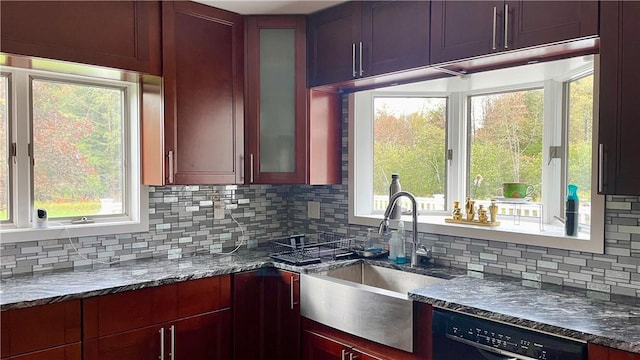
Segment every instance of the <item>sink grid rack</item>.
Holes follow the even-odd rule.
[[[355,237],[350,237],[340,234],[320,232],[313,234],[297,235],[275,239],[270,242],[271,250],[270,257],[276,260],[296,265],[304,265],[318,263],[329,260],[334,260],[348,257],[353,255],[352,248],[355,243]]]

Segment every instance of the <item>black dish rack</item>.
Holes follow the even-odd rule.
[[[320,232],[315,234],[296,235],[288,237],[275,239],[270,242],[271,248],[271,252],[270,257],[275,260],[295,265],[305,265],[319,263],[323,261],[340,259],[349,257],[353,254],[352,249],[355,243],[355,238],[340,234]]]

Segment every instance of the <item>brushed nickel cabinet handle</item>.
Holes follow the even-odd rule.
[[[603,183],[604,179],[603,168],[604,164],[603,159],[604,161],[604,145],[599,143],[598,148],[598,192],[602,194],[604,187]]]
[[[345,359],[346,351],[345,349],[341,349],[341,355],[340,360],[347,360]]]
[[[170,348],[170,352],[169,356],[171,360],[175,360],[175,325],[172,325],[170,328],[170,341],[171,339]]]
[[[359,76],[362,77],[364,73],[363,64],[363,44],[361,41],[359,44],[359,66],[360,70],[359,72]]]
[[[493,9],[493,30],[492,35],[493,33],[492,40],[492,49],[495,50],[496,50],[496,36],[497,16],[497,7],[494,6]]]
[[[504,15],[505,19],[504,38],[504,49],[508,49],[509,48],[508,43],[508,34],[509,26],[508,28],[509,9],[509,5],[507,4],[505,4],[505,8]]]
[[[254,155],[252,154],[250,154],[250,183],[253,183],[254,181]]]
[[[168,178],[168,182],[171,184],[175,183],[174,182],[174,156],[173,151],[169,151],[168,154],[168,173],[169,171]]]
[[[160,360],[164,360],[165,359],[164,342],[164,328],[162,328],[159,330],[160,338],[160,354],[159,358]]]
[[[356,43],[352,43],[352,77],[355,78],[357,77],[356,64]]]
[[[295,302],[294,295],[294,282],[298,280],[295,275],[291,275],[290,288],[290,309],[293,310],[295,305],[298,304]]]

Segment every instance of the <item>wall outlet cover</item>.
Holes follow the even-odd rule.
[[[320,217],[320,202],[310,201],[306,204],[308,204],[308,218],[313,219],[319,219]]]
[[[224,203],[221,201],[219,201],[214,203],[214,219],[216,220],[220,220],[224,219],[225,215],[224,212],[225,212]]]

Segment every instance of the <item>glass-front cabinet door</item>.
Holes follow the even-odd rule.
[[[258,16],[247,19],[247,89],[246,136],[245,183],[250,184],[306,183],[306,139],[307,135],[306,106],[306,84],[305,18],[296,16]]]

